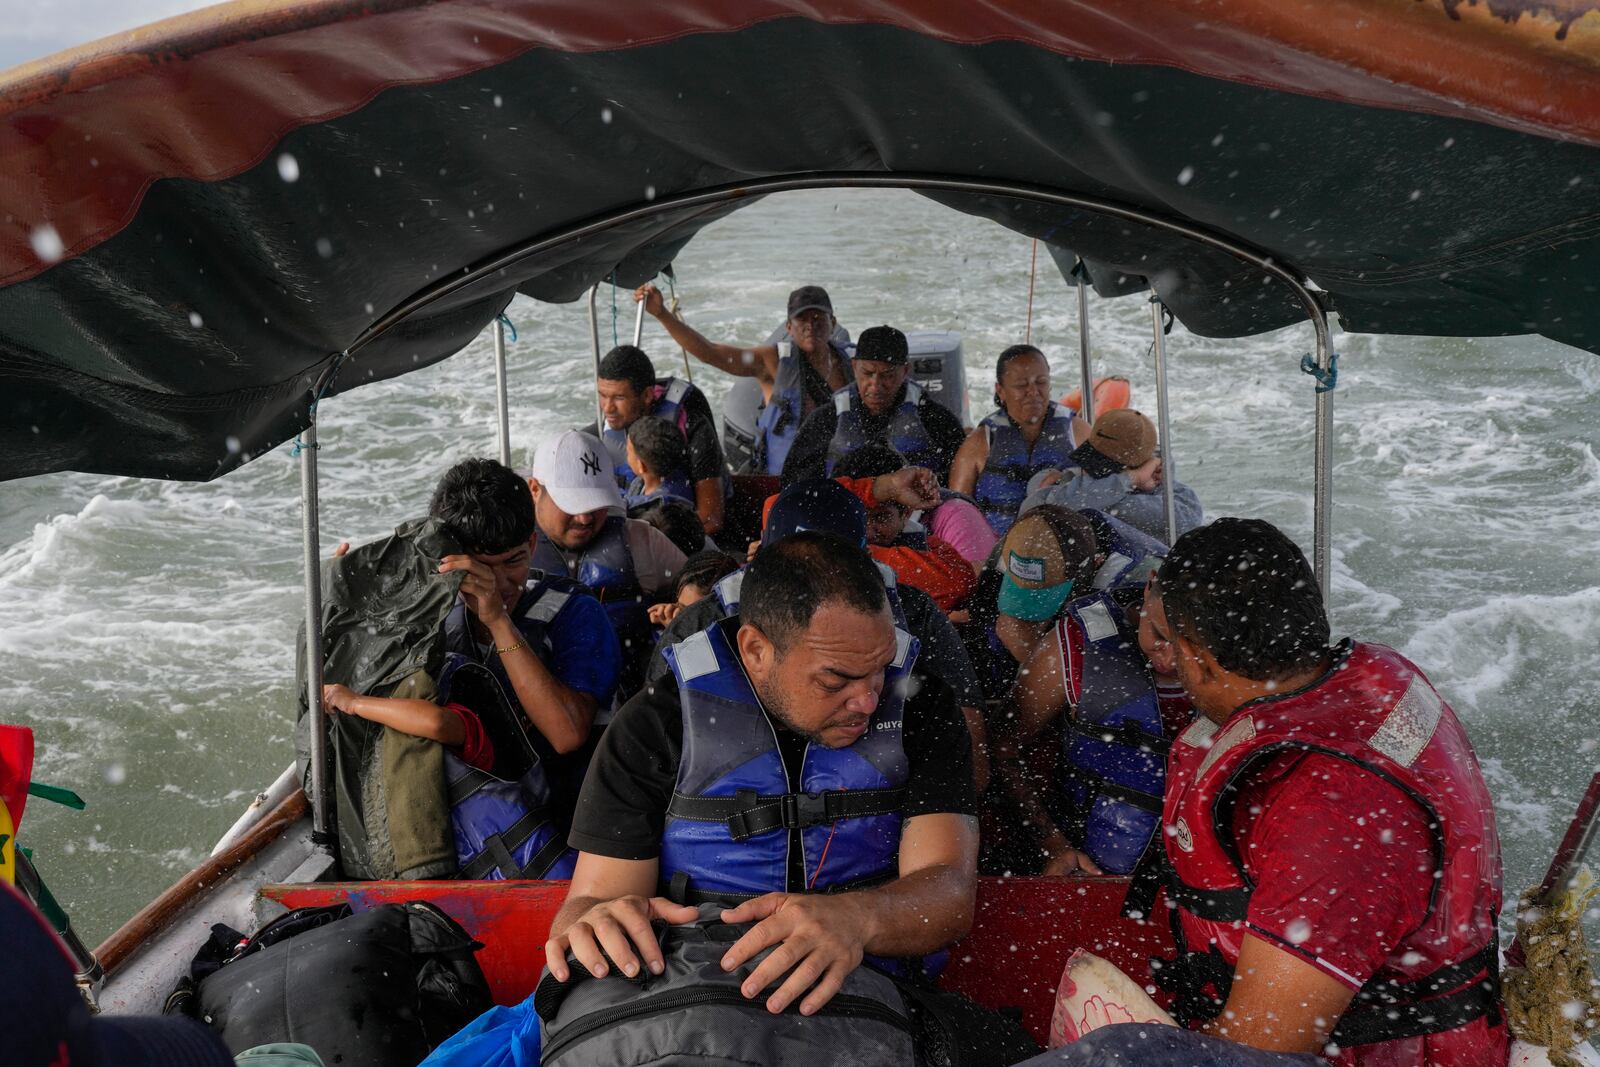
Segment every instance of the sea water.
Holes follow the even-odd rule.
[[[289,764],[295,631],[303,611],[297,463],[287,445],[208,485],[64,473],[0,485],[0,720],[35,728],[38,780],[78,790],[90,805],[81,813],[31,801],[21,837],[91,945],[199,861],[255,794]],[[1600,509],[1600,357],[1541,340],[1380,337],[1335,333],[1341,368],[1335,400],[1332,618],[1335,632],[1388,643],[1420,663],[1467,724],[1496,799],[1511,893],[1539,877],[1596,764],[1600,729],[1600,556],[1592,529]],[[880,323],[963,333],[973,415],[988,411],[994,356],[1029,335],[1050,356],[1058,392],[1078,385],[1076,300],[1044,255],[1039,256],[1029,321],[1031,243],[1012,232],[899,191],[786,193],[709,226],[676,261],[683,317],[713,340],[756,344],[783,320],[787,291],[804,282],[824,285],[852,333]],[[1263,516],[1310,548],[1314,383],[1298,369],[1312,336],[1304,324],[1253,339],[1208,341],[1176,328],[1168,339],[1171,399],[1170,471],[1197,490],[1210,515]],[[495,453],[494,370],[488,334],[440,365],[334,397],[320,407],[322,550],[372,539],[424,511],[435,479],[456,459]],[[593,421],[592,361],[586,307],[518,301],[508,311],[519,335],[508,354],[514,460],[520,466],[544,434]],[[1132,378],[1134,406],[1154,413],[1149,305],[1141,296],[1090,301],[1095,372]],[[602,343],[630,340],[634,316],[630,295],[601,290]],[[661,374],[687,372],[678,348],[648,319],[643,342]],[[718,408],[732,379],[696,364],[687,369]]]

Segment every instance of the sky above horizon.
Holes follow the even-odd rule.
[[[182,13],[213,5],[218,0],[0,0],[0,71],[68,48]]]

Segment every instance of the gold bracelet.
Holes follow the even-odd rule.
[[[526,648],[527,646],[524,640],[519,640],[511,645],[504,648],[495,648],[495,654],[502,657],[520,648]]]

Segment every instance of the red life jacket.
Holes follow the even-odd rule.
[[[1167,898],[1174,907],[1180,957],[1156,971],[1159,980],[1179,994],[1179,1011],[1193,1018],[1216,1015],[1226,998],[1243,939],[1252,883],[1239,857],[1230,800],[1246,782],[1285,755],[1317,753],[1346,761],[1382,778],[1414,800],[1430,817],[1436,873],[1425,919],[1392,948],[1383,966],[1363,985],[1335,1029],[1332,1042],[1342,1048],[1404,1042],[1411,1053],[1426,1055],[1417,1039],[1474,1024],[1499,1028],[1496,922],[1501,903],[1500,851],[1491,801],[1469,741],[1457,718],[1415,666],[1391,649],[1370,643],[1343,647],[1332,671],[1304,690],[1247,704],[1222,727],[1202,715],[1172,743],[1163,818],[1169,872]],[[1505,1048],[1502,1027],[1494,1040]],[[1489,1030],[1473,1041],[1491,1041]]]

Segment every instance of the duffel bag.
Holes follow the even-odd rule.
[[[720,921],[721,905],[702,905],[698,922],[681,926],[655,925],[665,965],[661,976],[642,969],[638,977],[626,978],[613,965],[605,978],[594,978],[581,964],[572,964],[568,982],[559,982],[546,970],[535,992],[535,1008],[543,1024],[541,1064],[545,1067],[664,1067],[693,1064],[697,1067],[819,1067],[908,1067],[914,1062],[911,1022],[905,1005],[890,978],[867,967],[855,968],[839,992],[813,1016],[800,1016],[797,1002],[777,1016],[766,1011],[765,1000],[771,989],[752,1000],[741,995],[739,986],[772,948],[731,972],[722,971],[720,958],[753,924],[727,924]]]
[[[451,918],[432,903],[412,901],[344,915],[329,909],[303,909],[279,918],[200,979],[189,1010],[217,1031],[233,1053],[272,1042],[299,1042],[315,1049],[327,1064],[342,1067],[415,1067],[431,1050],[493,1005],[486,982],[473,954],[482,946]]]

